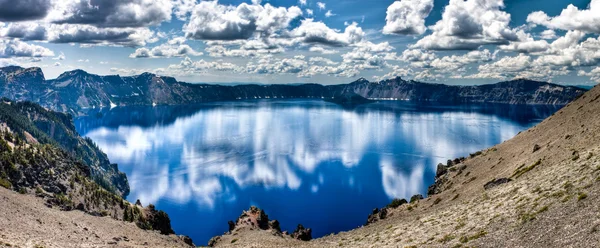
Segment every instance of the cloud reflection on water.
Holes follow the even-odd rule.
[[[271,189],[298,190],[305,182],[312,193],[318,193],[325,185],[328,175],[318,172],[318,166],[331,166],[333,160],[350,169],[362,164],[379,169],[381,187],[388,198],[407,198],[416,193],[422,193],[426,187],[424,177],[435,170],[435,165],[439,162],[498,143],[513,136],[523,128],[497,116],[467,111],[430,112],[408,111],[382,111],[376,108],[365,111],[348,111],[326,103],[312,103],[311,107],[293,105],[285,106],[260,104],[256,107],[223,106],[199,111],[195,114],[179,118],[169,124],[144,127],[133,125],[126,125],[115,128],[100,127],[89,131],[86,135],[94,140],[109,156],[112,161],[118,163],[128,174],[131,187],[131,199],[139,199],[146,204],[163,200],[184,204],[193,201],[204,207],[213,208],[217,200],[234,201],[238,193],[247,187],[261,185],[266,192]],[[347,170],[338,170],[346,179],[348,187],[374,183],[374,179],[351,173]],[[369,156],[375,156],[377,160],[364,159]],[[307,181],[316,176],[318,180]]]

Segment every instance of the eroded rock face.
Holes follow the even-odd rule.
[[[212,247],[218,244],[223,238],[223,236],[232,235],[236,235],[236,232],[249,231],[267,231],[276,236],[284,238],[292,238],[304,241],[312,240],[312,231],[310,228],[306,228],[300,224],[293,233],[289,234],[286,230],[282,232],[279,221],[275,220],[269,220],[269,218],[265,211],[254,206],[251,206],[249,210],[243,211],[236,221],[228,221],[229,230],[222,236],[216,236],[210,239],[208,245]]]
[[[384,219],[388,217],[388,209],[389,208],[385,207],[380,209],[377,208],[373,209],[372,213],[369,215],[367,221],[365,225],[368,225]]]
[[[312,238],[312,230],[309,228],[305,228],[303,225],[299,224],[296,229],[291,235],[293,238],[304,241],[310,241]]]

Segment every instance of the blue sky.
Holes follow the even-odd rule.
[[[308,0],[225,0],[217,1],[181,0],[28,0],[20,1],[0,0],[0,65],[40,66],[48,78],[54,78],[68,70],[83,69],[92,73],[130,75],[147,72],[176,77],[179,81],[194,82],[319,83],[324,84],[346,83],[362,77],[375,81],[399,76],[420,81],[454,84],[481,84],[521,78],[527,78],[566,84],[594,84],[600,81],[600,0],[401,0],[348,1]]]

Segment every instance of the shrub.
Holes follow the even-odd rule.
[[[580,201],[586,199],[588,197],[586,193],[580,192],[578,194],[578,201]]]
[[[12,185],[11,182],[6,179],[2,178],[0,178],[0,186],[5,187],[3,188],[11,189]]]
[[[404,204],[408,203],[407,200],[403,199],[396,199],[398,198],[394,199],[393,198],[392,202],[387,205],[388,208],[396,208]]]

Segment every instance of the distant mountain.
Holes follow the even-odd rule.
[[[54,110],[76,114],[82,114],[86,109],[116,106],[149,105],[169,105],[199,103],[213,101],[276,98],[331,98],[350,93],[354,93],[369,99],[382,99],[463,103],[476,102],[518,104],[543,104],[564,105],[586,91],[580,88],[527,80],[517,80],[488,85],[474,86],[455,86],[408,81],[398,78],[376,82],[370,82],[363,78],[348,84],[332,85],[307,84],[297,85],[259,85],[255,84],[228,86],[209,84],[192,84],[178,81],[174,78],[145,73],[135,76],[122,77],[118,75],[100,76],[80,70],[69,71],[52,80],[46,80],[40,68],[24,68],[12,66],[0,68],[0,96],[4,96],[17,100],[28,100],[40,103],[43,106]]]

